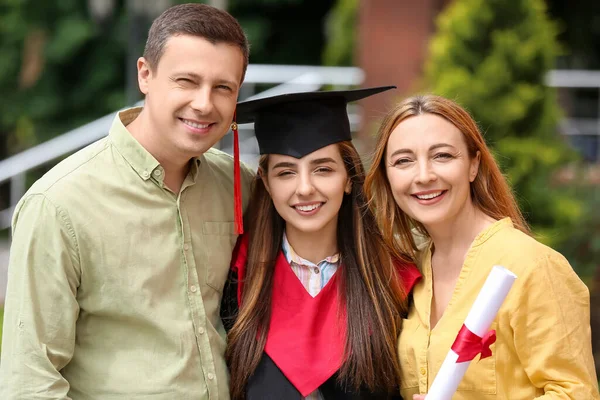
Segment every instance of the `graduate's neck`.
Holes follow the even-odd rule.
[[[303,232],[287,224],[286,227],[286,236],[288,241],[294,252],[304,259],[316,264],[328,257],[334,255],[338,252],[337,239],[337,224],[330,224],[318,232]]]

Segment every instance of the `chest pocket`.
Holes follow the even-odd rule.
[[[496,394],[496,342],[490,348],[492,352],[491,356],[481,360],[478,355],[471,363],[458,387],[457,391],[473,392],[474,397],[475,393],[488,394]],[[490,329],[497,329],[497,323],[495,320]]]
[[[234,222],[203,222],[203,245],[205,249],[206,263],[204,270],[206,284],[221,293],[223,289],[229,271],[232,253],[237,237],[235,230]]]

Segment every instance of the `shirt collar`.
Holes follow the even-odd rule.
[[[203,154],[202,156],[193,158],[191,162],[190,170],[188,176],[191,177],[192,183],[196,183],[197,179],[200,169],[200,165],[204,156]]]
[[[473,248],[477,247],[484,243],[493,236],[500,231],[508,227],[513,228],[513,224],[510,217],[506,217],[497,221],[496,221],[481,232],[475,237],[471,246]]]
[[[119,111],[114,119],[109,132],[109,137],[123,157],[143,180],[147,180],[154,176],[158,181],[162,182],[164,170],[159,163],[131,134],[126,127],[129,124],[140,114],[142,107],[135,107]],[[195,184],[199,169],[201,158],[194,158],[188,176],[192,178],[192,182]]]
[[[282,243],[282,248],[283,252],[286,257],[287,261],[291,264],[292,262],[299,265],[312,266],[317,266],[325,262],[331,264],[335,264],[339,263],[341,254],[337,253],[322,260],[316,265],[310,261],[305,259],[300,256],[295,252],[287,239],[286,233],[284,231]]]

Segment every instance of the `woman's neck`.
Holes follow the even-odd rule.
[[[319,232],[303,232],[288,226],[286,228],[286,235],[288,242],[293,249],[295,253],[304,259],[316,264],[324,259],[337,253],[338,252],[337,241],[337,224],[332,224],[333,230],[328,227]]]
[[[432,240],[436,258],[443,259],[464,259],[472,243],[479,233],[495,222],[495,220],[485,214],[470,203],[454,218],[434,226],[426,226],[427,231]],[[452,271],[444,271],[448,274]],[[460,265],[456,264],[460,269]]]

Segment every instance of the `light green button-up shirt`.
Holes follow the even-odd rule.
[[[107,137],[78,152],[60,163],[34,184],[17,206],[14,217],[0,369],[0,398],[4,400],[21,399],[150,399],[154,400],[229,399],[228,375],[224,358],[226,335],[219,316],[219,307],[236,237],[233,212],[233,162],[229,155],[212,149],[194,161],[178,196],[164,187],[162,166],[130,135],[125,126],[139,114],[139,108],[119,112]],[[253,173],[244,167],[242,171],[242,186],[246,205]]]

